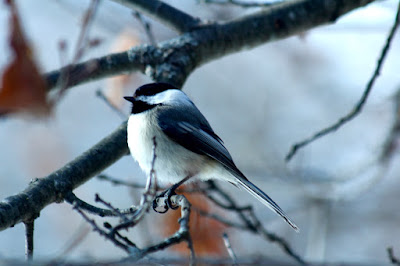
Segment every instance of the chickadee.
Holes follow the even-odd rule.
[[[167,83],[152,83],[141,86],[137,89],[132,97],[123,97],[133,104],[127,127],[127,142],[132,156],[139,164],[143,171],[150,173],[153,156],[153,138],[155,137],[157,144],[156,152],[157,158],[155,162],[154,169],[157,175],[157,180],[164,182],[181,184],[187,180],[195,178],[202,180],[214,179],[227,181],[235,185],[239,185],[281,217],[296,231],[300,230],[270,197],[247,179],[243,173],[236,167],[231,156],[221,140],[215,133],[206,119],[184,92]]]

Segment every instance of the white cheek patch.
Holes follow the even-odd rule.
[[[173,105],[178,103],[183,104],[192,104],[191,100],[186,96],[186,94],[181,91],[176,89],[173,90],[167,90],[157,94],[153,96],[140,96],[136,98],[139,100],[145,102],[152,105],[160,104],[161,103]]]

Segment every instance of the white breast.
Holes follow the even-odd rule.
[[[140,114],[131,115],[128,121],[127,136],[127,140],[128,146],[133,157],[139,164],[142,169],[147,173],[150,171],[151,163],[151,151],[152,143],[148,141],[152,138],[148,136],[152,134],[148,129],[150,124],[148,119],[146,119],[146,113],[138,113]]]
[[[128,145],[132,156],[137,161],[144,172],[148,175],[151,169],[151,164],[153,157],[153,138],[155,135],[157,144],[156,149],[156,153],[157,157],[155,163],[156,179],[162,183],[177,183],[188,175],[196,175],[204,169],[206,161],[210,160],[204,156],[199,155],[188,150],[171,140],[162,132],[157,123],[154,110],[145,112],[131,115],[128,121]]]

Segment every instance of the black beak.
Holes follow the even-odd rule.
[[[124,99],[132,103],[134,102],[135,98],[130,96],[126,96],[122,98],[124,98]]]

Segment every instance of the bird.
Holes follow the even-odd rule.
[[[132,107],[127,124],[127,143],[131,154],[144,172],[149,174],[152,169],[156,172],[157,181],[164,183],[173,183],[169,196],[179,186],[187,181],[199,180],[203,181],[212,180],[223,180],[243,188],[262,203],[285,220],[295,231],[299,231],[298,227],[278,205],[264,192],[254,184],[238,169],[220,137],[214,131],[207,120],[193,102],[183,91],[168,83],[148,83],[137,88],[133,95],[124,97],[124,99],[132,103]],[[154,162],[154,168],[152,168],[154,138],[157,144],[156,152],[157,158]]]

